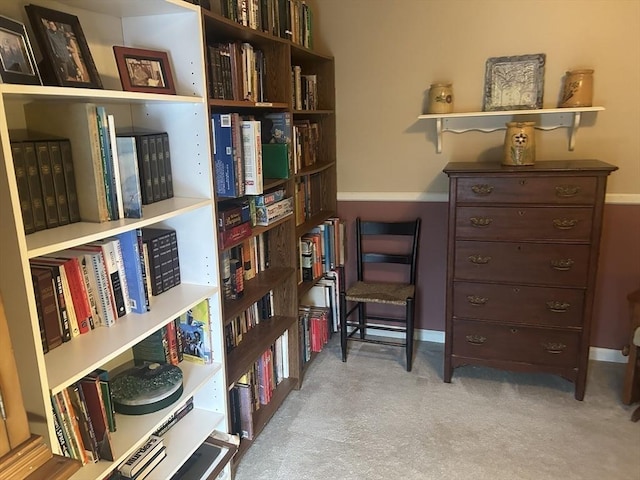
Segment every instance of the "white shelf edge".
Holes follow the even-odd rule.
[[[486,117],[509,117],[529,115],[558,115],[571,114],[571,121],[568,125],[560,121],[555,125],[544,127],[536,127],[541,130],[553,130],[559,128],[565,127],[570,129],[570,135],[568,149],[574,151],[576,134],[581,122],[581,114],[584,112],[596,112],[605,110],[604,106],[594,106],[592,107],[549,108],[522,110],[489,111],[485,112],[457,112],[442,114],[427,114],[419,115],[417,119],[432,119],[436,120],[436,153],[442,153],[442,136],[443,132],[461,133],[472,131],[477,131],[487,133],[505,129],[505,127],[484,128],[480,127],[454,128],[448,126],[447,119],[479,118]]]
[[[137,103],[200,104],[205,102],[204,98],[199,96],[171,95],[100,89],[75,88],[52,86],[5,84],[0,84],[0,92],[6,99],[33,100],[72,100],[92,102],[121,103]]]
[[[53,349],[44,356],[48,378],[49,390],[54,394],[120,355],[139,341],[171,320],[177,317],[202,300],[218,293],[218,287],[187,284],[181,284],[157,296],[152,298],[151,311],[144,314],[130,314],[118,319],[113,327],[100,327],[72,339]]]
[[[201,199],[174,197],[169,199],[143,206],[143,219],[123,219],[102,223],[80,222],[38,232],[26,236],[28,258],[32,258],[80,245],[118,234],[132,229],[145,227],[183,214],[200,208],[211,207],[212,203],[211,199]]]

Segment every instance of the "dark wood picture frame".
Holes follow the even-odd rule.
[[[175,86],[167,52],[119,46],[114,46],[113,48],[123,90],[136,92],[170,94],[176,95]]]
[[[2,83],[40,85],[42,84],[40,76],[35,59],[24,24],[10,18],[0,15],[0,76]]]
[[[101,81],[79,21],[78,17],[66,13],[34,5],[26,5],[25,8],[43,58],[41,65],[41,73],[45,84],[63,86],[90,88],[103,88]]]

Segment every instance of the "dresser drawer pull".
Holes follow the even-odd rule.
[[[571,306],[571,304],[566,302],[556,301],[549,301],[548,303],[547,301],[547,306],[550,311],[560,313],[565,313]]]
[[[550,263],[552,268],[559,271],[567,271],[571,269],[574,263],[575,262],[571,259],[562,259],[558,260],[552,260]]]
[[[556,187],[556,197],[567,198],[573,197],[579,194],[581,190],[579,186],[573,185],[560,185]]]
[[[486,341],[486,337],[479,335],[468,335],[467,334],[466,339],[470,344],[475,345],[481,345],[485,343]]]
[[[469,261],[474,264],[487,264],[491,261],[492,257],[488,256],[484,257],[480,255],[472,255],[468,257]]]
[[[577,225],[578,221],[577,219],[554,219],[553,221],[553,225],[556,229],[563,230],[569,230],[573,228]]]
[[[473,227],[482,228],[487,227],[491,224],[493,220],[492,218],[484,217],[470,217],[470,222]]]
[[[553,354],[560,354],[565,350],[567,346],[565,344],[561,343],[550,342],[548,343],[542,344],[543,349],[548,353]]]
[[[472,192],[477,195],[482,196],[486,196],[492,193],[493,189],[493,186],[486,184],[476,184],[471,187]]]
[[[488,298],[475,295],[471,295],[467,296],[467,299],[470,304],[474,306],[480,306],[484,305],[488,302]]]

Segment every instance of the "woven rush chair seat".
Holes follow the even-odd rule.
[[[415,289],[415,285],[374,282],[366,282],[358,281],[346,291],[346,300],[350,301],[398,305],[402,306],[406,305],[407,299],[414,296]]]

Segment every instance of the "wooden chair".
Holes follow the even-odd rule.
[[[628,405],[640,400],[640,289],[629,294],[627,298],[629,302],[630,310],[631,334],[630,333],[629,356],[623,388],[622,402]],[[640,420],[640,406],[633,413],[631,418],[634,422]]]
[[[401,222],[364,221],[357,217],[356,222],[356,244],[357,282],[345,289],[344,272],[340,296],[342,361],[346,362],[348,340],[404,347],[406,351],[406,370],[411,372],[413,353],[415,298],[418,250],[421,219]],[[384,311],[393,310],[389,305],[403,307],[403,317],[393,317],[386,313],[380,314],[367,314],[367,304],[384,304]],[[400,333],[402,340],[396,340],[366,337],[370,330],[380,330]],[[381,274],[379,268],[374,268],[371,264],[392,264],[383,266],[385,278],[396,274],[400,280],[383,282],[371,280],[371,273],[376,270],[379,279]],[[355,303],[347,310],[348,302]],[[356,316],[357,320],[348,320]]]

